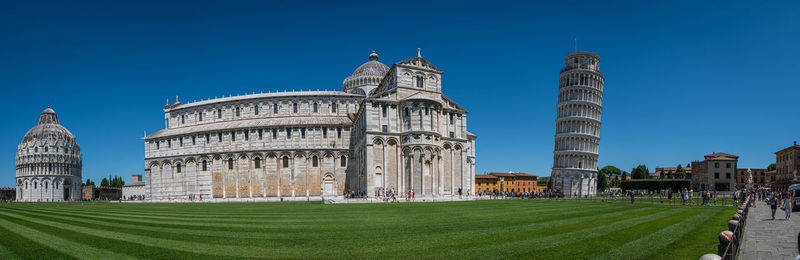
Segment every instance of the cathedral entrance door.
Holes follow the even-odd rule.
[[[335,180],[332,173],[326,173],[323,182],[324,196],[336,196],[337,193],[335,187]]]
[[[64,201],[70,201],[71,197],[72,182],[71,179],[67,179],[69,178],[65,179],[63,185],[64,193]]]

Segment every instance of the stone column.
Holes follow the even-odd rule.
[[[235,159],[234,162],[234,166],[235,184],[236,198],[239,198],[240,196],[239,192],[240,188],[239,179],[239,170],[240,172],[239,166],[240,164],[239,159]]]
[[[295,159],[295,154],[293,153],[291,153],[291,157],[289,160],[290,166],[290,170],[291,176],[290,174],[291,182],[290,180],[291,188],[291,197],[294,198],[295,198],[296,194],[294,193],[296,192],[295,187],[296,182],[295,173],[295,167],[294,163]]]
[[[252,173],[254,165],[253,159],[252,156],[251,157],[248,161],[248,166],[249,164],[248,171],[248,185],[249,197],[252,198],[253,196],[253,182]]]
[[[308,199],[310,195],[309,191],[310,187],[310,167],[312,166],[311,163],[311,158],[310,156],[306,156],[307,163],[306,166],[306,195],[307,199]],[[318,164],[319,162],[319,157],[318,159]]]
[[[396,184],[397,186],[395,191],[399,193],[401,189],[399,188],[403,185],[401,185],[401,168],[402,168],[400,144],[396,142],[396,158],[397,156],[396,165],[396,173],[397,171],[396,178],[397,179]]]
[[[397,192],[401,195],[405,193],[405,155],[401,148],[400,149],[400,145],[398,142],[398,163],[399,167],[398,172],[398,183]]]
[[[382,183],[381,188],[384,189],[387,185],[387,180],[386,176],[387,176],[389,170],[387,166],[386,157],[386,148],[387,144],[386,142],[382,142],[382,166],[383,164],[382,174],[381,179],[382,177]]]
[[[367,145],[365,145],[366,163],[363,165],[366,165],[366,168],[363,173],[365,178],[363,181],[359,181],[360,185],[361,184],[367,185],[366,186],[367,197],[374,197],[375,186],[374,179],[370,176],[374,174],[373,172],[375,167],[373,158],[374,154],[374,150],[372,141],[366,139]],[[364,187],[361,187],[360,190],[364,190]],[[369,139],[369,137],[366,138]]]
[[[450,196],[455,195],[455,191],[454,174],[454,153],[453,151],[455,147],[453,146],[451,146],[450,153],[450,178],[451,176],[450,183],[451,183],[450,190]]]
[[[280,172],[281,162],[282,160],[280,155],[276,155],[276,167],[277,187],[277,197],[281,198],[281,176]]]
[[[414,166],[416,159],[415,153],[414,153],[413,149],[411,149],[409,157],[410,157],[410,161],[409,166],[410,164],[409,178],[409,182],[411,190],[413,190],[415,194],[416,192],[416,190],[414,190],[414,182],[413,178],[414,174]]]

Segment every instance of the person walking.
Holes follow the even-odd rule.
[[[671,190],[668,191],[668,196],[669,204],[671,205],[673,201],[673,194]]]
[[[775,218],[775,210],[776,212],[778,202],[777,201],[777,196],[775,196],[773,195],[769,202],[771,209],[772,219],[774,222]]]
[[[786,216],[785,214],[785,219],[789,219],[791,215],[793,205],[792,200],[791,194],[787,192],[785,197],[784,200],[784,209]]]

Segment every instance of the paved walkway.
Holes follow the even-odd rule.
[[[786,259],[793,260],[798,254],[798,232],[800,232],[800,211],[793,212],[790,220],[785,220],[785,212],[779,208],[776,210],[775,221],[772,220],[770,207],[764,201],[758,201],[755,209],[751,207],[747,220],[744,232],[744,238],[739,257],[741,259]]]

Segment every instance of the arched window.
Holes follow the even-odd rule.
[[[181,124],[185,124],[185,115],[181,115]]]
[[[255,158],[254,161],[254,167],[257,169],[261,168],[261,159],[259,158]]]
[[[254,113],[255,115],[259,115],[259,107],[260,106],[256,105],[254,107]]]
[[[282,160],[283,168],[288,168],[289,166],[289,158],[287,157],[283,157]]]
[[[313,112],[316,113],[318,112],[318,103],[313,103]]]
[[[34,189],[38,189],[38,183],[36,182],[34,182]]]
[[[229,170],[233,170],[233,160],[234,159],[230,158],[228,160],[228,168]]]
[[[318,167],[318,158],[317,156],[313,156],[312,159],[312,167]]]
[[[240,109],[241,108],[237,107],[235,109],[235,115],[236,117],[240,117]]]
[[[337,103],[331,103],[331,111],[332,113],[336,113],[337,111]]]
[[[276,114],[278,113],[278,104],[273,104],[273,113]]]
[[[346,156],[342,155],[340,161],[341,162],[340,166],[342,167],[346,167],[347,163],[346,160],[347,162]]]
[[[179,163],[177,164],[176,165],[176,171],[177,173],[181,173],[181,164]]]
[[[207,161],[205,160],[203,161],[202,162],[202,171],[207,171]]]
[[[417,87],[419,88],[423,88],[424,86],[424,77],[420,75],[421,76],[417,76]]]
[[[293,103],[293,113],[298,113],[298,105],[297,103]]]
[[[222,110],[220,109],[217,110],[217,115],[218,119],[221,119],[222,117]]]

